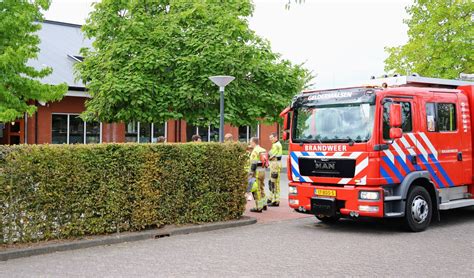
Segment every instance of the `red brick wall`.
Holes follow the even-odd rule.
[[[124,142],[125,140],[125,124],[123,123],[103,123],[102,128],[102,139],[104,143],[117,142]]]
[[[84,104],[85,98],[79,97],[64,97],[61,101],[57,102],[48,103],[44,106],[39,105],[37,113],[38,117],[38,132],[37,142],[38,144],[51,143],[52,113],[75,113],[79,114],[84,111]],[[28,118],[28,143],[35,143],[35,116]]]
[[[277,124],[268,125],[264,124],[260,124],[260,146],[266,149],[266,150],[270,150],[272,145],[271,141],[269,139],[269,135],[273,132],[277,132]]]
[[[238,127],[236,127],[229,125],[225,125],[224,128],[224,137],[225,135],[225,134],[229,133],[233,135],[233,137],[234,141],[238,141]]]
[[[65,96],[61,101],[57,102],[48,103],[44,106],[39,105],[38,108],[37,113],[28,118],[28,143],[33,145],[36,141],[38,144],[51,143],[51,139],[52,134],[51,130],[52,126],[52,113],[67,113],[78,114],[82,113],[85,109],[84,103],[87,98],[77,97],[69,97]],[[113,123],[111,124],[103,123],[102,128],[102,138],[103,142],[124,142],[125,138],[125,125],[122,123]],[[35,142],[35,120],[36,114],[38,117],[38,124],[37,139]]]
[[[186,142],[186,124],[184,120],[169,120],[167,123],[167,142]]]
[[[44,106],[38,106],[38,129],[36,141],[38,144],[51,143],[52,113],[68,113],[79,114],[83,112],[85,108],[84,103],[87,98],[77,97],[65,97],[59,102],[48,103]],[[124,123],[103,123],[102,128],[102,138],[103,142],[125,142],[125,131],[126,127]],[[167,124],[167,142],[186,142],[186,120],[170,120]],[[271,132],[277,132],[277,124],[270,125],[260,124],[260,145],[267,150],[271,148],[271,143],[268,138]],[[28,144],[35,144],[35,115],[28,118]],[[224,128],[224,134],[230,133],[234,136],[234,140],[238,141],[238,127],[236,127],[226,124]],[[20,122],[23,127],[23,119]],[[22,144],[24,136],[21,136]],[[24,129],[22,127],[21,134]]]

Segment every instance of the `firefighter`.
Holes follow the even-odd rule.
[[[264,162],[262,163],[261,157],[266,154],[266,150],[259,145],[259,139],[256,137],[252,137],[250,140],[250,146],[249,146],[252,150],[249,160],[250,164],[249,169],[249,190],[252,194],[254,198],[255,202],[255,207],[250,210],[252,212],[260,212],[267,209],[265,194],[264,185],[265,173]]]
[[[272,147],[269,153],[270,167],[270,180],[268,181],[270,194],[269,198],[266,203],[270,206],[274,206],[278,207],[280,200],[280,178],[281,166],[282,150],[282,146],[278,138],[278,134],[274,132],[270,134],[269,138],[272,143]]]
[[[248,173],[248,185],[245,196],[246,196],[247,201],[252,201],[253,199],[253,195],[251,192],[252,186],[256,179],[254,177],[253,173],[249,170],[251,165],[250,160],[250,156],[253,150],[253,149],[249,144],[247,147],[246,152],[247,162],[249,162],[244,165],[245,172],[246,170]]]

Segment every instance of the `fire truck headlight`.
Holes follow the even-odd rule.
[[[380,193],[377,191],[360,191],[359,194],[359,199],[362,200],[379,200],[380,198]]]
[[[297,191],[297,187],[295,186],[289,186],[289,194],[295,194],[295,196],[298,192]]]

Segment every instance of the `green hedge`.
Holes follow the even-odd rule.
[[[241,217],[245,207],[245,169],[245,145],[238,144],[200,143],[202,144],[113,144],[91,145],[36,145],[0,146],[0,243],[5,244],[17,242],[30,242],[52,239],[60,239],[127,231],[135,231],[170,224],[196,223],[229,220]]]

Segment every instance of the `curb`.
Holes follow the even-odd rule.
[[[136,232],[123,233],[119,235],[112,235],[102,236],[99,238],[78,240],[76,241],[65,243],[53,244],[42,246],[26,248],[4,251],[0,251],[0,261],[6,261],[12,259],[20,258],[51,253],[57,252],[74,250],[106,245],[137,241],[141,240],[154,239],[165,237],[210,231],[229,228],[251,225],[257,222],[256,218],[246,216],[242,216],[239,220],[234,220],[196,225],[185,227],[167,227],[160,229]]]

